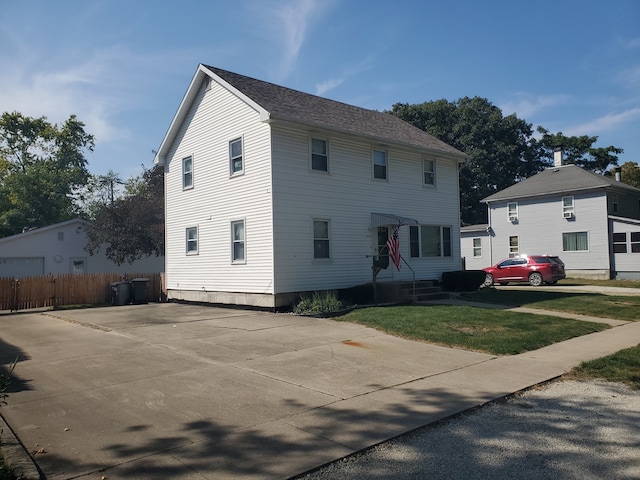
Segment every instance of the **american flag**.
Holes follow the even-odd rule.
[[[396,227],[392,235],[388,240],[386,244],[389,253],[389,257],[396,267],[398,271],[400,270],[401,258],[399,249],[400,247],[398,232],[398,227]]]

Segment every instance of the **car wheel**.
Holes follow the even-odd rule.
[[[543,278],[541,274],[537,272],[534,272],[529,275],[529,284],[532,286],[539,286],[543,284]]]
[[[489,287],[494,285],[494,279],[493,275],[489,274],[486,274],[485,278],[484,285]]]

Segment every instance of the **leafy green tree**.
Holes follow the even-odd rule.
[[[595,173],[604,174],[610,166],[619,164],[617,154],[623,153],[623,149],[612,146],[597,148],[592,145],[597,141],[598,136],[576,136],[568,137],[559,132],[553,135],[547,130],[542,127],[538,126],[537,131],[542,137],[532,140],[532,146],[537,150],[536,155],[543,160],[547,162],[553,162],[553,153],[556,148],[562,148],[564,160],[566,164],[574,164]]]
[[[162,166],[156,166],[151,169],[145,170],[141,177],[136,177],[125,182],[125,191],[123,196],[97,207],[92,224],[87,231],[89,241],[86,250],[92,255],[104,247],[106,256],[117,264],[129,263],[146,256],[164,256],[164,170]]]
[[[5,113],[0,118],[0,237],[18,233],[25,227],[44,226],[73,218],[79,213],[76,196],[80,188],[85,185],[90,175],[87,169],[86,152],[94,149],[94,137],[84,131],[84,124],[73,115],[61,125],[48,123],[46,117],[34,118],[23,116],[20,112]]]
[[[464,152],[468,155],[467,165],[460,171],[461,216],[463,225],[483,223],[487,223],[487,208],[480,200],[542,170],[545,166],[545,160],[537,157],[531,145],[533,131],[531,125],[514,115],[504,116],[499,108],[493,105],[486,99],[478,97],[465,97],[451,103],[445,99],[414,105],[396,103],[392,108],[391,113]]]
[[[621,172],[622,182],[640,189],[640,167],[637,163],[633,162],[625,162],[621,167]]]

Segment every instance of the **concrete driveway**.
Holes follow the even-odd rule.
[[[515,356],[501,357],[405,340],[358,325],[292,315],[179,304],[146,305],[0,316],[0,366],[20,356],[9,401],[0,411],[48,479],[166,479],[288,478],[411,430],[560,375],[576,364],[640,342],[640,321]]]

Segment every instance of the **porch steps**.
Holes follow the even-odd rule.
[[[450,298],[449,292],[444,292],[441,287],[436,285],[436,282],[427,280],[415,281],[415,293],[414,290],[414,286],[413,282],[401,282],[399,286],[399,293],[401,298],[405,298],[413,303],[436,300],[446,299]]]

